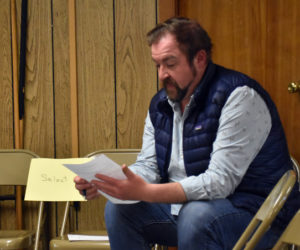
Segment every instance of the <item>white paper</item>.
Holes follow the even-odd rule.
[[[96,179],[99,180],[95,176],[96,174],[100,174],[108,176],[117,179],[123,180],[127,178],[123,172],[121,166],[119,165],[103,154],[94,157],[91,161],[81,164],[64,164],[65,168],[66,167],[79,176],[89,182]],[[112,202],[118,204],[130,204],[140,202],[138,201],[128,200],[124,200],[118,199],[107,194],[99,190],[97,191],[100,193]]]
[[[94,235],[90,235],[74,234],[68,234],[68,240],[71,241],[109,241],[109,240],[108,236]]]

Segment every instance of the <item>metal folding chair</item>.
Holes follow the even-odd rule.
[[[297,178],[295,170],[289,170],[284,174],[275,186],[262,205],[238,241],[235,245],[233,249],[238,250],[242,249],[249,250],[254,249],[254,248],[269,228],[271,224],[283,206],[293,187],[295,183]]]
[[[37,158],[38,156],[34,153],[27,150],[21,150],[14,149],[10,150],[0,150],[0,185],[26,186],[27,180],[30,164],[32,158]],[[38,221],[36,230],[0,230],[0,249],[25,249],[32,248],[34,244],[34,249],[38,249],[39,240],[41,223],[41,213],[43,204],[44,203],[40,202],[39,209]]]

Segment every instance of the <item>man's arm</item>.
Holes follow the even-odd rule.
[[[157,165],[156,156],[155,144],[154,133],[154,128],[151,121],[150,116],[148,111],[145,121],[144,131],[143,138],[143,143],[141,151],[138,156],[136,162],[130,166],[129,167],[130,170],[136,174],[140,176],[146,181],[150,183],[159,183],[160,181],[160,177]]]
[[[119,180],[106,176],[98,174],[95,176],[102,181],[94,180],[93,179],[92,183],[96,188],[114,197],[125,200],[140,200],[150,202],[175,203],[181,203],[186,201],[186,197],[182,187],[179,183],[175,182],[174,183],[158,184],[147,183],[144,179],[139,176],[135,174],[125,165],[123,165],[122,169],[127,178],[126,180]]]

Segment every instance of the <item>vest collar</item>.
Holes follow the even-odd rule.
[[[196,104],[200,104],[203,99],[204,99],[203,97],[207,92],[209,88],[209,85],[211,81],[215,74],[216,70],[216,66],[211,60],[208,64],[204,74],[197,87],[194,92],[194,97],[195,95],[194,102],[195,100]]]

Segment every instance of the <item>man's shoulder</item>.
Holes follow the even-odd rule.
[[[247,84],[255,82],[256,81],[244,73],[241,72],[236,70],[227,68],[219,65],[216,65],[216,78],[219,82],[227,84],[235,85],[238,84],[238,85],[243,84]]]

